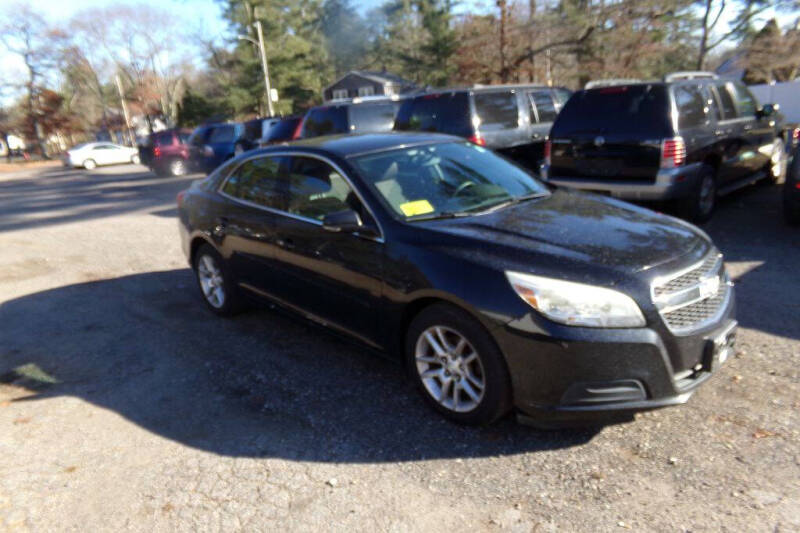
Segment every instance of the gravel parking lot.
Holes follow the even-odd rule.
[[[454,529],[540,531],[800,531],[800,231],[782,225],[779,190],[773,186],[755,186],[725,199],[707,229],[724,253],[737,286],[741,328],[737,355],[685,405],[638,415],[636,422],[597,429],[543,432],[506,420],[486,430],[454,426],[429,410],[395,364],[315,327],[266,309],[228,320],[215,317],[203,306],[179,246],[174,198],[195,177],[159,179],[138,165],[92,171],[47,168],[0,174],[0,530],[163,531],[294,530],[445,531]]]

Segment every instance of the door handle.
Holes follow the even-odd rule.
[[[286,239],[279,238],[276,242],[279,247],[286,249],[293,249],[295,246],[293,239],[289,238],[284,238]]]
[[[534,133],[532,136],[533,139],[540,139],[541,137],[541,135],[537,133]]]

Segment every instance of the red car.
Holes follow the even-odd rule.
[[[181,176],[187,174],[189,170],[188,160],[189,154],[188,139],[192,132],[188,130],[175,128],[161,131],[150,134],[144,144],[140,148],[140,157],[142,164],[146,165],[155,173],[160,176],[168,175],[175,176]]]

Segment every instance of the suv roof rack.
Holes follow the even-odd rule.
[[[624,85],[638,83],[642,83],[645,81],[640,79],[627,78],[614,78],[610,79],[602,79],[589,81],[584,88],[589,89],[600,87],[614,86],[619,85]]]
[[[664,82],[670,82],[687,80],[698,79],[717,79],[718,77],[715,73],[706,71],[682,71],[669,74],[664,77]]]

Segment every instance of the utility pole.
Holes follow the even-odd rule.
[[[238,39],[250,41],[258,47],[260,53],[264,77],[267,105],[269,116],[274,116],[274,112],[268,66],[261,22],[260,20],[256,20],[255,24],[257,31],[258,41],[253,40],[251,37],[244,35],[237,35]]]
[[[129,113],[123,92],[121,80],[118,72],[115,76],[116,83],[118,90],[120,98],[124,116],[130,142],[135,145],[135,136],[133,133],[131,126]]]
[[[263,70],[265,82],[267,103],[269,116],[274,116],[274,113],[269,76],[268,66],[262,28],[261,21],[257,19],[256,25]]]

